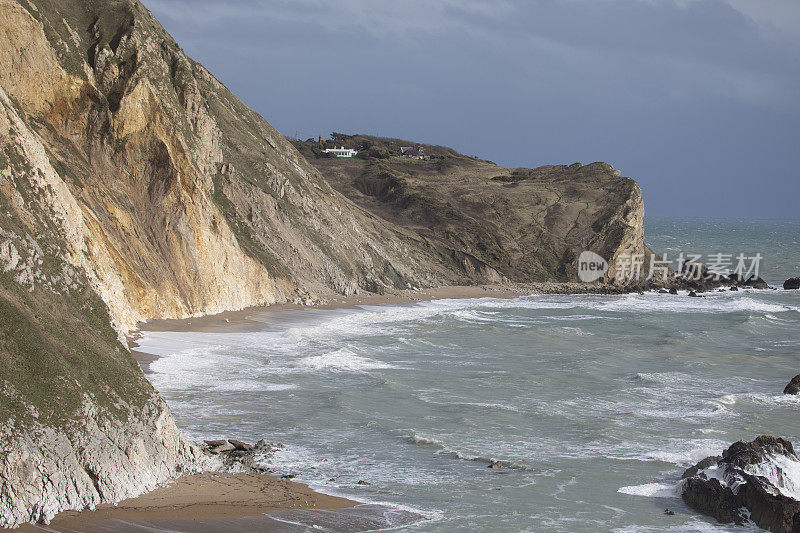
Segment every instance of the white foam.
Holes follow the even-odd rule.
[[[584,331],[580,328],[576,327],[565,327],[567,326],[561,328],[563,332],[576,336],[593,336],[594,333]]]
[[[719,455],[720,451],[728,447],[729,443],[721,440],[711,439],[693,439],[689,440],[679,439],[673,439],[666,443],[663,449],[644,452],[638,457],[645,460],[657,460],[682,466],[694,464],[707,457]]]
[[[386,369],[398,368],[396,366],[360,356],[345,347],[337,350],[316,356],[308,356],[301,359],[297,362],[298,366],[316,370],[342,371],[361,372],[369,370]]]
[[[696,298],[668,296],[655,293],[647,293],[642,295],[636,294],[630,294],[611,300],[600,301],[597,305],[597,309],[607,311],[688,313],[725,313],[746,311],[768,313],[778,313],[790,311],[800,311],[799,307],[770,303],[745,294],[731,293],[705,293],[702,298]]]
[[[741,395],[742,398],[748,399],[754,402],[770,405],[800,405],[800,395],[795,395],[783,394],[775,395],[755,393]]]
[[[637,378],[643,381],[666,384],[688,383],[692,383],[696,378],[690,374],[672,371],[673,372],[660,372],[638,373],[636,374]]]
[[[796,500],[800,500],[800,462],[795,458],[780,455],[770,454],[766,461],[753,465],[749,465],[744,469],[749,473],[758,476],[762,476],[768,479],[777,489],[783,495],[792,498]]]
[[[657,498],[673,498],[679,496],[679,485],[675,484],[653,483],[639,485],[622,487],[618,489],[619,493],[638,496]]]
[[[415,434],[413,434],[411,438],[415,443],[434,446],[443,447],[445,446],[443,442],[439,440]]]

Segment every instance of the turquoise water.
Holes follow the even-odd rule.
[[[668,219],[648,219],[645,226],[646,241],[653,251],[667,255],[670,260],[676,259],[681,252],[703,254],[703,261],[711,254],[721,253],[736,256],[740,253],[750,258],[759,252],[763,257],[760,275],[769,283],[779,287],[789,277],[800,276],[800,221],[689,219],[672,220]]]
[[[264,325],[258,331],[210,333],[147,332],[142,350],[163,356],[151,364],[149,377],[169,402],[182,430],[192,439],[232,437],[253,441],[263,438],[287,445],[266,463],[278,472],[298,474],[298,479],[329,492],[368,502],[388,503],[421,512],[428,519],[402,530],[416,531],[742,531],[715,524],[685,507],[675,491],[682,470],[695,461],[719,452],[733,441],[766,433],[799,440],[800,399],[780,394],[786,382],[800,371],[800,291],[711,292],[705,299],[656,294],[609,296],[531,296],[512,299],[443,300],[409,305],[262,313],[253,317]],[[657,250],[763,254],[763,277],[774,284],[799,271],[798,223],[654,222],[648,225],[648,243]],[[494,459],[504,462],[503,470],[487,468]],[[665,507],[676,511],[674,516],[663,515]]]

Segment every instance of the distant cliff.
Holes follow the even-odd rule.
[[[44,519],[63,509],[80,508],[140,493],[173,476],[204,467],[192,445],[182,439],[166,406],[125,349],[123,336],[142,319],[191,316],[282,301],[307,301],[319,296],[436,285],[569,277],[575,252],[586,245],[609,257],[623,249],[642,249],[642,204],[638,186],[603,164],[513,172],[479,161],[420,170],[390,161],[359,161],[356,175],[312,164],[256,113],[246,107],[200,65],[189,58],[138,0],[0,0],[0,317],[0,526]]]
[[[295,145],[322,174],[334,188],[362,207],[389,221],[414,232],[447,253],[455,254],[515,282],[553,281],[577,281],[576,262],[581,251],[592,250],[610,262],[609,280],[615,276],[615,265],[620,254],[644,254],[644,207],[640,188],[634,180],[624,177],[608,163],[549,165],[533,169],[507,169],[488,161],[460,154],[449,148],[371,136],[334,134],[334,139],[320,144],[318,140],[294,141]],[[330,146],[343,146],[360,151],[354,158],[331,157],[323,151]],[[411,148],[414,157],[401,156],[404,148]]]

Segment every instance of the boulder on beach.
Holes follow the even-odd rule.
[[[740,441],[733,444],[719,457],[709,457],[684,472],[682,499],[688,506],[721,522],[742,525],[751,521],[759,527],[778,533],[800,533],[800,505],[795,488],[800,484],[800,479],[795,479],[800,463],[789,441],[769,436],[761,436],[750,442]]]
[[[789,382],[784,389],[783,393],[790,395],[797,395],[800,391],[800,373],[793,378]]]
[[[688,295],[690,297],[698,297],[698,294],[694,291],[690,291]]]
[[[668,290],[669,294],[673,295],[677,295],[678,293],[677,289],[674,287],[673,287]]]
[[[784,282],[783,287],[785,290],[789,290],[800,289],[800,277],[793,277],[788,279]]]

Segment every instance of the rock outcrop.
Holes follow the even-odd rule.
[[[768,289],[769,287],[765,280],[757,276],[752,276],[745,282],[745,286],[757,289]]]
[[[798,374],[790,380],[790,381],[786,386],[783,391],[784,394],[791,395],[797,395],[800,391],[800,374]]]
[[[777,533],[800,533],[800,485],[800,462],[795,454],[791,443],[783,439],[766,436],[761,436],[750,442],[741,441],[733,444],[719,457],[708,457],[684,473],[682,496],[685,503],[699,512],[711,516],[724,523],[744,524],[749,520],[764,529]]]
[[[800,277],[793,277],[788,279],[783,283],[783,289],[788,290],[800,289]]]

